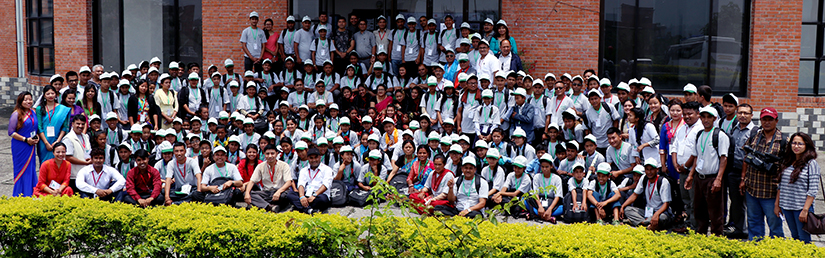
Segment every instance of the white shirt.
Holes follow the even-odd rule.
[[[510,69],[511,58],[512,56],[509,51],[508,53],[507,51],[506,56],[503,51],[501,56],[499,56],[498,60],[500,64],[501,70],[506,71]]]
[[[316,169],[312,169],[308,166],[301,169],[299,172],[298,182],[297,187],[303,186],[305,188],[305,192],[304,196],[308,197],[313,196],[318,189],[323,185],[328,189],[330,188],[334,177],[334,173],[330,167],[324,164],[320,164]],[[327,194],[325,192],[321,194]]]
[[[693,149],[695,145],[696,141],[696,135],[698,131],[703,129],[701,123],[698,121],[691,126],[684,124],[683,126],[679,127],[671,140],[670,152],[672,154],[676,153],[677,163],[680,166],[684,166],[685,164],[693,153]]]
[[[562,126],[563,124],[562,113],[574,105],[571,99],[563,95],[560,100],[557,96],[552,97],[547,103],[547,105],[545,108],[545,115],[550,115],[551,117],[550,122]]]
[[[464,178],[461,184],[458,184],[458,179],[455,180],[456,184],[453,191],[456,198],[456,201],[455,205],[458,210],[465,210],[469,208],[478,204],[480,199],[487,199],[487,194],[489,191],[489,187],[486,182],[482,178],[478,178],[481,180],[480,185],[478,190],[476,190],[474,180],[475,182],[475,175],[474,178],[469,180]]]
[[[88,165],[81,168],[77,175],[76,186],[83,192],[93,194],[100,189],[109,189],[115,192],[122,190],[124,188],[126,181],[124,177],[115,169],[107,165],[103,165],[103,167],[99,173],[95,170],[93,165]],[[109,186],[111,181],[116,181],[110,188]]]
[[[490,78],[494,78],[495,72],[499,71],[501,65],[498,59],[490,52],[485,57],[480,57],[478,62],[476,65],[476,70],[478,75],[487,74]]]
[[[231,179],[235,181],[239,181],[243,180],[243,179],[239,171],[235,165],[230,163],[226,161],[224,167],[220,168],[217,167],[217,164],[213,164],[206,168],[203,173],[201,183],[207,185],[214,179],[222,177],[233,178]]]
[[[522,174],[521,178],[516,178],[515,172],[511,172],[511,173],[507,175],[506,179],[504,184],[500,190],[503,191],[507,190],[510,188],[514,188],[522,193],[527,193],[530,191],[532,183],[530,176],[525,173]]]

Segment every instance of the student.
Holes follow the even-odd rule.
[[[650,158],[645,161],[645,179],[638,183],[633,193],[622,205],[620,209],[620,215],[627,218],[632,226],[644,225],[650,230],[657,230],[666,229],[669,222],[673,219],[673,215],[670,211],[669,206],[671,200],[669,180],[666,179],[658,174],[660,168],[658,162],[655,158]],[[643,197],[646,203],[643,209],[632,205],[639,197]]]
[[[416,28],[416,18],[411,16],[407,20],[407,24],[408,30],[403,31],[400,42],[401,48],[401,53],[403,53],[403,64],[407,69],[409,71],[414,71],[421,62],[424,54],[420,49],[422,45],[420,39],[420,32]]]
[[[554,160],[557,159],[556,154],[556,148],[560,146],[564,149],[565,145],[563,138],[560,134],[560,127],[555,123],[548,126],[545,136],[546,140],[544,144],[547,148],[544,150],[552,156]],[[544,130],[541,131],[544,132]]]
[[[357,180],[361,172],[362,165],[353,157],[355,156],[352,147],[345,145],[339,150],[341,159],[333,166],[333,172],[335,173],[334,180],[341,180],[347,187],[346,191],[347,193],[358,188]],[[394,176],[394,173],[390,174]]]
[[[323,80],[319,79],[315,84],[315,90],[313,93],[309,94],[308,103],[309,108],[315,109],[317,105],[321,104],[325,106],[325,107],[334,103],[333,99],[334,97],[332,92],[329,92],[325,89],[329,86]],[[322,74],[318,76],[324,76]]]
[[[309,165],[300,169],[299,174],[297,188],[298,192],[290,192],[287,196],[294,206],[294,209],[299,212],[311,214],[322,211],[328,208],[330,204],[329,197],[327,191],[331,185],[334,175],[331,168],[326,165],[321,163],[320,153],[315,147],[306,152],[309,159]]]
[[[240,140],[240,148],[245,149],[251,144],[257,144],[261,137],[260,135],[254,131],[254,122],[252,118],[245,118],[243,123],[244,133],[239,136]]]
[[[491,197],[495,194],[501,189],[505,182],[506,176],[507,176],[505,171],[499,164],[500,155],[497,149],[489,149],[486,153],[487,166],[484,167],[481,171],[481,177],[486,180],[486,182],[490,187],[487,196]],[[494,207],[496,204],[495,200],[487,203],[488,207]]]
[[[202,179],[201,169],[196,159],[187,157],[185,145],[177,141],[173,147],[173,151],[176,161],[170,162],[166,165],[164,192],[165,205],[170,205],[173,203],[177,203],[191,201],[203,201],[203,195],[200,190],[201,185],[199,183]]]
[[[605,162],[605,157],[601,153],[597,152],[597,147],[596,143],[597,141],[596,137],[591,134],[584,137],[584,151],[580,154],[584,157],[584,161],[583,165],[585,166],[588,176],[587,174],[588,179],[592,180],[598,164]]]
[[[164,73],[159,80],[161,88],[153,93],[155,102],[160,115],[159,117],[162,122],[160,128],[165,129],[170,128],[173,121],[177,116],[179,109],[179,103],[177,99],[177,93],[170,89],[172,79],[169,74]]]
[[[593,136],[597,138],[596,145],[600,153],[603,153],[609,145],[606,135],[606,131],[611,127],[618,127],[618,122],[621,118],[621,114],[612,107],[614,106],[603,102],[603,95],[599,90],[594,89],[587,93],[589,104],[584,113],[584,118],[588,128]],[[585,165],[591,167],[594,165]]]
[[[526,103],[527,92],[522,88],[518,88],[513,91],[512,95],[514,98],[514,102],[512,106],[511,113],[507,118],[510,122],[510,135],[514,135],[514,131],[521,129],[526,132],[526,143],[533,143],[535,135],[533,129],[535,120],[534,118],[536,111],[534,111],[534,106]],[[529,159],[532,157],[525,156]]]
[[[481,137],[487,141],[490,141],[490,135],[494,129],[499,127],[501,123],[501,119],[499,116],[499,108],[492,104],[494,95],[492,91],[487,89],[482,92],[482,97],[484,104],[478,108],[478,110],[474,120],[476,130],[475,132],[478,137]]]
[[[541,176],[536,175],[532,181],[532,194],[534,198],[528,199],[526,202],[528,209],[528,219],[534,218],[556,223],[556,216],[560,216],[563,212],[561,203],[562,191],[563,190],[561,178],[555,173],[556,171],[553,165],[553,161],[548,153],[539,158],[541,165]]]
[[[659,135],[654,125],[648,122],[644,118],[644,111],[640,108],[633,108],[628,115],[628,119],[631,124],[631,128],[628,133],[629,133],[628,142],[635,148],[634,152],[638,152],[637,159],[637,163],[641,163],[642,160],[653,157],[654,158],[659,158],[658,146],[659,140]]]
[[[619,212],[621,205],[619,201],[621,197],[619,189],[613,181],[609,180],[611,167],[609,163],[603,162],[598,164],[598,168],[596,170],[596,180],[590,181],[586,188],[586,199],[591,203],[590,207],[595,215],[598,224],[605,224],[605,219],[610,216],[611,211],[613,215],[613,225],[620,225],[620,216]]]
[[[327,25],[319,25],[317,28],[318,33],[318,37],[312,40],[311,44],[309,47],[311,57],[315,64],[322,64],[326,65],[326,61],[329,61],[331,67],[332,63],[332,58],[331,53],[337,52],[337,50],[333,41],[327,38]]]
[[[210,193],[215,194],[232,187],[238,188],[243,186],[243,179],[236,165],[232,164],[227,161],[227,150],[221,146],[216,146],[212,154],[212,158],[214,159],[214,163],[207,165],[201,167],[205,167],[204,171],[203,171],[199,189],[203,194],[208,194]],[[214,180],[220,178],[224,178],[228,180],[220,186],[210,185]]]
[[[509,133],[510,132],[509,123],[511,116],[511,107],[515,105],[515,100],[510,88],[507,88],[507,81],[508,73],[505,71],[497,71],[493,79],[494,86],[489,89],[493,91],[494,96],[492,102],[494,106],[499,107],[499,116],[502,129]]]
[[[490,201],[496,205],[510,203],[513,198],[521,198],[523,194],[529,193],[532,184],[531,177],[525,174],[525,170],[527,163],[527,159],[523,156],[517,156],[513,161],[513,171],[507,175],[505,180],[498,192],[494,194],[490,197]],[[509,211],[511,215],[516,216],[527,215],[521,213],[517,205],[513,205]]]
[[[226,161],[232,164],[237,165],[239,164],[241,160],[246,158],[245,152],[241,150],[240,144],[240,140],[238,136],[233,135],[228,138],[227,153],[228,157]]]
[[[201,106],[209,105],[206,92],[202,90],[199,84],[200,78],[197,73],[191,73],[188,77],[188,87],[183,87],[178,94],[179,112],[181,118],[189,120],[191,117],[195,117]]]
[[[221,112],[225,112],[229,100],[226,96],[224,89],[220,84],[220,73],[216,72],[212,74],[211,79],[213,83],[211,87],[204,90],[205,95],[205,99],[207,99],[208,113],[209,117],[218,118]]]
[[[518,127],[513,131],[512,136],[513,144],[505,147],[507,150],[507,156],[510,157],[524,156],[528,160],[533,160],[537,158],[536,151],[533,146],[529,145],[529,137],[527,137],[528,133],[520,127]]]
[[[294,41],[288,44],[293,44],[297,63],[302,63],[306,60],[309,60],[311,63],[311,44],[315,38],[314,33],[310,30],[311,24],[311,20],[308,16],[304,16],[301,21],[302,26],[294,35]]]
[[[722,130],[714,126],[718,115],[715,108],[709,107],[704,107],[699,110],[704,130],[698,133],[696,137],[697,141],[695,148],[688,150],[692,153],[689,161],[695,161],[685,181],[687,189],[696,188],[693,200],[693,209],[696,222],[696,233],[704,235],[708,233],[708,226],[710,226],[710,232],[717,236],[721,236],[725,221],[726,209],[723,188],[723,178],[727,164],[728,149],[730,142],[728,135],[722,132],[718,132],[718,140],[710,140],[717,137],[713,130]],[[719,143],[713,145],[714,141]]]
[[[162,186],[160,175],[158,170],[148,165],[149,161],[149,153],[144,150],[139,150],[135,153],[136,159],[136,167],[132,168],[127,174],[125,185],[125,189],[126,193],[123,197],[123,202],[131,204],[135,204],[144,207],[164,204],[163,196],[161,196]]]
[[[380,143],[379,141],[381,150],[389,153],[393,153],[394,149],[394,145],[399,141],[399,131],[395,125],[395,121],[388,117],[383,120],[383,128],[385,132],[381,138]]]
[[[579,157],[578,153],[579,147],[578,143],[574,141],[569,141],[564,145],[566,154],[563,159],[561,159],[557,167],[557,174],[566,180],[572,175],[573,169],[574,164],[582,164],[586,161]]]
[[[387,168],[382,165],[382,157],[384,157],[383,153],[379,150],[370,150],[368,158],[368,162],[361,167],[360,172],[357,177],[357,181],[358,187],[362,190],[367,191],[371,191],[373,187],[377,184],[379,180],[385,182],[389,181]]]
[[[563,122],[561,130],[564,141],[570,141],[583,142],[583,138],[585,134],[586,127],[578,122],[579,118],[574,108],[570,108],[562,113],[562,122]]]
[[[717,120],[719,122],[715,126],[720,128],[726,133],[731,136],[733,128],[737,127],[738,123],[737,116],[737,108],[739,104],[738,98],[734,94],[730,93],[723,96],[722,101],[723,99],[722,105],[724,112],[724,116]]]
[[[620,132],[618,128],[613,127],[607,130],[608,141],[610,145],[607,150],[606,162],[611,164],[612,168],[611,174],[612,178],[619,179],[620,175],[628,178],[632,177],[631,172],[633,167],[637,164],[636,157],[638,156],[638,152],[633,149],[631,144],[621,140]]]
[[[612,94],[612,90],[613,88],[611,82],[608,78],[602,78],[599,82],[599,89],[602,94],[603,94],[602,101],[603,102],[608,104],[608,105],[616,107],[617,103],[620,103],[619,98],[615,95]]]
[[[105,158],[105,152],[101,149],[95,149],[91,151],[92,161],[91,165],[85,166],[80,169],[77,175],[76,183],[81,198],[98,198],[107,201],[118,201],[120,197],[120,192],[128,183],[126,179],[120,175],[117,170],[104,164]]]
[[[439,61],[440,52],[438,46],[442,44],[441,39],[436,31],[436,21],[433,19],[429,19],[425,28],[427,31],[421,35],[421,50],[424,54],[422,63],[427,64],[433,64]]]
[[[679,174],[679,188],[688,218],[686,220],[688,227],[693,227],[696,223],[694,217],[693,202],[694,190],[690,190],[686,188],[685,181],[688,176],[690,169],[694,164],[689,160],[692,152],[696,144],[696,135],[703,128],[700,123],[696,123],[699,119],[699,111],[700,103],[693,101],[684,103],[681,105],[684,124],[677,129],[675,133],[669,150],[675,169]]]
[[[284,162],[278,160],[279,151],[276,145],[270,144],[265,147],[264,153],[266,158],[266,162],[258,164],[255,168],[249,181],[244,188],[244,201],[249,205],[253,205],[266,211],[279,212],[289,203],[288,194],[294,192],[290,189],[293,185],[293,181],[292,174],[289,170],[289,165]],[[253,191],[253,185],[259,185],[262,189]]]
[[[164,179],[167,172],[167,165],[174,162],[172,160],[174,156],[173,153],[173,147],[171,143],[167,141],[159,143],[154,153],[160,154],[160,159],[157,159],[153,166]],[[161,181],[166,181],[162,179]]]
[[[448,205],[439,205],[434,208],[434,211],[439,212],[446,216],[462,216],[472,218],[479,216],[483,216],[481,210],[486,206],[487,196],[485,193],[489,192],[489,187],[480,177],[476,175],[476,164],[474,159],[470,157],[465,157],[462,162],[462,175],[458,179],[454,179],[447,181],[448,190],[447,195]]]

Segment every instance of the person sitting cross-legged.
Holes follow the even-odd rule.
[[[136,167],[131,169],[127,174],[125,186],[126,192],[122,199],[123,203],[136,204],[142,207],[161,205],[165,203],[162,195],[161,197],[162,187],[162,181],[158,170],[153,167],[149,166],[149,154],[146,150],[140,149],[135,152],[136,160]]]
[[[670,185],[668,180],[658,175],[659,167],[658,161],[654,158],[648,158],[645,162],[645,178],[639,183],[631,196],[621,205],[620,214],[628,219],[630,226],[646,225],[649,230],[659,230],[665,228],[668,223],[673,217],[672,213],[670,212],[669,205],[672,200],[670,192]],[[645,207],[636,207],[632,205],[638,197],[642,197],[646,202]]]
[[[92,164],[84,167],[79,171],[76,180],[76,184],[80,192],[80,198],[98,198],[107,201],[116,201],[121,191],[126,183],[126,179],[115,169],[104,164],[105,160],[105,152],[101,149],[93,149],[90,153],[92,160]]]
[[[264,152],[266,162],[257,165],[245,189],[244,200],[246,203],[265,210],[266,211],[278,212],[283,210],[283,208],[289,204],[288,194],[294,192],[290,189],[293,187],[293,180],[289,165],[286,162],[278,160],[279,155],[278,146],[274,144],[270,144],[265,147]],[[257,184],[262,188],[253,192],[252,187]]]

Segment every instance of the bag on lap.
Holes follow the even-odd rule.
[[[584,198],[583,194],[583,190],[580,188],[575,189],[577,196],[576,200],[572,200],[572,192],[565,195],[563,204],[564,216],[564,223],[577,223],[586,221],[587,217],[587,213],[580,210],[576,211],[573,210],[573,206],[574,202],[583,203]]]
[[[329,197],[332,206],[337,207],[341,207],[345,205],[347,201],[347,194],[346,192],[347,188],[343,181],[338,180],[334,180],[329,190]]]
[[[210,193],[206,194],[204,201],[205,203],[220,204],[225,204],[230,203],[233,197],[235,186],[230,186],[232,187],[222,189],[219,193]],[[230,178],[220,177],[212,180],[209,184],[209,186],[219,186],[227,182],[233,180]]]

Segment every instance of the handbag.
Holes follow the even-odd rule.
[[[825,214],[819,215],[815,214],[812,212],[808,212],[807,221],[803,226],[803,230],[810,234],[815,235],[825,234]],[[820,179],[820,181],[821,187],[823,183]],[[825,187],[820,188],[825,190]],[[808,188],[811,186],[808,184]]]

